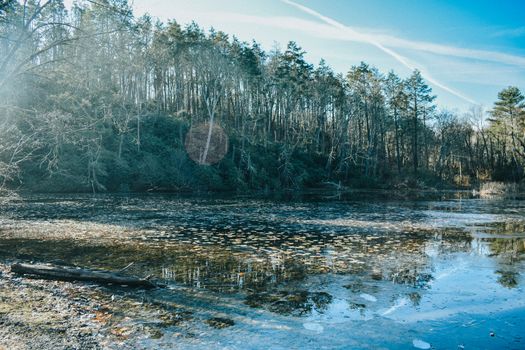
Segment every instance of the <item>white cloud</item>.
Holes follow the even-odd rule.
[[[501,30],[496,32],[492,34],[492,37],[521,37],[525,36],[525,26],[520,27]]]
[[[365,60],[374,62],[385,70],[394,69],[399,71],[419,69],[431,84],[449,92],[441,95],[440,100],[445,99],[456,105],[456,97],[473,104],[473,99],[454,89],[460,85],[479,99],[491,98],[481,94],[479,83],[495,85],[502,80],[518,85],[524,80],[523,75],[508,73],[512,71],[520,71],[525,65],[525,57],[494,51],[471,49],[429,42],[409,40],[385,31],[380,32],[373,28],[362,28],[347,26],[290,0],[280,0],[313,16],[312,19],[290,16],[279,16],[279,12],[275,11],[270,15],[268,11],[260,9],[251,15],[235,12],[238,7],[206,6],[181,2],[177,5],[173,0],[135,0],[134,6],[136,15],[141,15],[146,12],[165,21],[170,18],[175,18],[180,24],[189,23],[194,20],[204,28],[214,27],[236,35],[242,40],[250,41],[255,38],[266,48],[277,42],[281,47],[293,38],[306,46],[309,58],[317,58],[329,56],[339,56],[335,60],[338,69],[345,70],[349,61]],[[354,43],[354,45],[340,46],[338,42]],[[478,85],[478,87],[465,85],[469,83]],[[432,72],[440,79],[434,79]],[[378,55],[379,50],[386,55]],[[453,89],[447,84],[455,84]],[[447,81],[446,85],[440,81]]]
[[[377,39],[386,43],[390,46],[410,49],[448,56],[495,62],[510,65],[525,67],[525,57],[524,57],[491,51],[461,48],[433,43],[415,41],[411,41],[390,36],[382,36]]]
[[[429,69],[420,62],[415,61],[393,49],[403,49],[443,56],[452,58],[453,57],[481,62],[490,62],[519,67],[525,67],[525,58],[523,57],[490,51],[460,48],[456,47],[426,42],[412,41],[379,33],[373,33],[369,30],[352,28],[340,23],[309,9],[309,13],[322,19],[325,23],[288,16],[274,16],[270,17],[229,12],[218,12],[186,11],[180,8],[176,14],[177,21],[184,23],[196,19],[201,24],[209,24],[216,23],[231,24],[236,23],[253,28],[254,32],[259,31],[261,27],[300,32],[309,36],[324,39],[354,42],[372,45],[385,53],[410,70],[418,68],[430,83],[469,103],[477,103],[477,101],[454,89],[444,84],[432,76]],[[289,0],[281,0],[291,4]]]
[[[375,46],[398,61],[410,70],[419,69],[424,77],[432,84],[456,96],[469,103],[476,104],[476,101],[470,98],[448,86],[442,83],[430,75],[421,65],[413,64],[405,57],[393,50],[385,46],[376,36],[360,33],[355,30],[354,29],[321,14],[314,10],[289,0],[280,0],[295,7],[307,13],[320,19],[331,26],[342,31],[349,40],[363,40]]]
[[[353,28],[340,23],[313,10],[290,0],[280,0],[283,2],[293,6],[322,20],[335,28],[344,29],[348,40],[366,41],[370,43],[383,45],[388,47],[403,48],[433,53],[442,55],[473,59],[490,61],[507,64],[525,67],[525,57],[513,55],[497,52],[484,50],[468,49],[434,43],[408,40],[388,35],[366,33],[357,31]],[[519,28],[525,32],[525,27]]]
[[[200,20],[217,21],[219,20],[224,23],[232,22],[263,26],[273,27],[282,29],[297,30],[319,38],[366,43],[374,43],[375,46],[380,45],[387,48],[397,48],[408,49],[427,52],[440,55],[488,61],[525,67],[525,57],[484,50],[467,49],[433,43],[408,40],[383,34],[369,33],[364,33],[362,28],[358,30],[335,21],[325,24],[288,16],[277,16],[269,17],[249,15],[227,12],[192,12],[179,10],[176,17],[178,21],[182,18],[182,22],[187,22],[198,17]],[[323,19],[329,19],[323,16]],[[337,27],[334,23],[338,23]],[[344,28],[344,32],[340,30]]]

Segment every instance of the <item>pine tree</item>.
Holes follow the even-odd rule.
[[[411,76],[406,82],[407,95],[408,95],[409,108],[412,118],[412,138],[413,146],[412,150],[414,174],[417,174],[419,165],[419,147],[420,119],[426,109],[431,108],[436,96],[432,95],[432,90],[425,82],[419,70],[415,70]]]
[[[515,176],[517,171],[521,171],[521,167],[525,160],[525,98],[521,92],[517,87],[508,87],[498,93],[498,99],[495,103],[494,107],[490,112],[490,117],[491,129],[497,136],[503,150],[503,157],[506,159],[507,150],[510,152],[510,160],[513,164]]]

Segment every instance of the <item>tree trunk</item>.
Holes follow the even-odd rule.
[[[398,172],[399,175],[401,172],[401,161],[400,154],[399,135],[399,123],[398,119],[397,110],[395,110],[394,113],[395,133],[395,142],[396,156],[396,160]]]
[[[11,271],[18,274],[31,275],[49,279],[69,281],[88,281],[107,284],[111,284],[124,285],[132,287],[136,287],[153,288],[157,286],[146,279],[142,279],[135,277],[129,277],[110,272],[90,270],[67,267],[38,264],[22,264],[16,263],[11,266]]]
[[[415,109],[414,107],[413,126],[413,166],[414,174],[417,175],[418,167],[418,124],[417,126],[418,121],[417,100],[418,99],[415,99],[414,103]]]

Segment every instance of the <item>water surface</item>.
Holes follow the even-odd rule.
[[[143,277],[150,275],[168,285],[166,289],[139,293],[143,301],[171,306],[191,316],[167,326],[159,337],[143,337],[138,345],[150,348],[331,349],[400,349],[432,347],[436,349],[525,349],[522,329],[525,324],[524,272],[525,268],[525,202],[509,200],[454,199],[431,201],[317,200],[285,202],[255,199],[215,199],[183,198],[165,195],[125,196],[42,195],[25,197],[2,207],[0,215],[0,257],[3,261],[28,260],[115,270],[133,263],[125,272]],[[140,315],[128,322],[140,322]]]

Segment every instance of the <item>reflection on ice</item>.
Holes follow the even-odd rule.
[[[525,320],[524,281],[525,240],[521,235],[525,227],[525,204],[513,201],[496,202],[472,200],[437,202],[346,202],[278,203],[259,201],[176,199],[165,197],[99,197],[92,201],[75,198],[36,198],[1,209],[0,256],[4,259],[31,259],[88,267],[119,269],[134,261],[128,272],[141,276],[151,275],[166,282],[171,289],[152,292],[144,299],[163,310],[161,324],[165,327],[157,339],[144,339],[142,345],[164,348],[177,343],[182,348],[200,348],[220,344],[225,348],[289,348],[292,343],[295,347],[315,348],[323,344],[332,344],[334,348],[407,348],[427,344],[442,348],[456,348],[460,344],[469,344],[471,349],[487,345],[479,333],[488,334],[486,327],[497,328],[501,338],[490,339],[494,348],[503,347],[509,341],[520,341],[518,329]],[[515,312],[513,321],[504,315]]]

